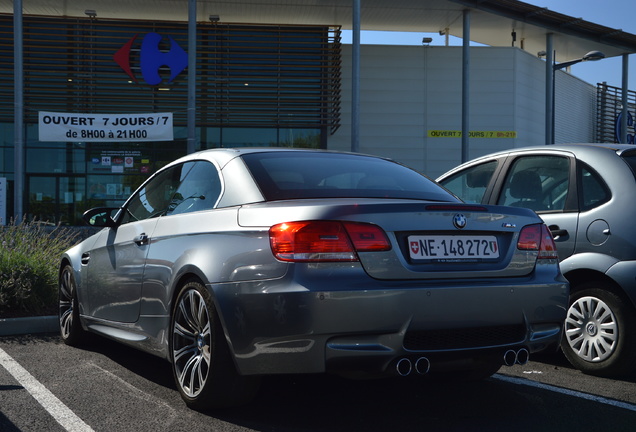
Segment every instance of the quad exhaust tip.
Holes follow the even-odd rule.
[[[520,365],[524,365],[528,363],[529,359],[529,353],[527,349],[523,348],[517,350],[509,350],[505,352],[503,359],[505,366],[512,366],[517,364]]]
[[[406,376],[410,375],[414,371],[420,375],[424,375],[428,373],[430,369],[430,361],[425,357],[420,357],[414,362],[410,359],[405,357],[400,359],[396,364],[396,370],[399,376]]]
[[[398,375],[405,377],[415,372],[419,375],[424,375],[428,373],[431,365],[429,359],[425,357],[419,357],[414,361],[407,357],[403,357],[396,362],[396,371]],[[525,348],[515,350],[511,349],[505,352],[503,358],[503,362],[506,366],[523,365],[527,364],[529,360],[529,351]]]

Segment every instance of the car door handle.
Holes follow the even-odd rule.
[[[143,233],[134,238],[134,242],[139,245],[144,245],[148,244],[148,236],[144,233]]]
[[[560,227],[556,225],[551,225],[550,224],[549,229],[553,237],[553,238],[560,237],[568,235],[568,231],[565,229],[560,229]]]

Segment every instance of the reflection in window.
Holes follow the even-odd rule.
[[[27,148],[25,160],[26,162],[26,169],[28,173],[69,173],[71,172],[76,174],[85,172],[85,149],[75,148],[69,145],[68,148]]]
[[[490,161],[479,165],[471,167],[457,174],[442,181],[441,184],[467,203],[481,203],[486,189],[497,166],[497,161]]]
[[[582,199],[581,210],[583,211],[591,209],[600,205],[608,201],[611,196],[608,188],[597,174],[588,167],[583,167],[581,171]]]
[[[307,198],[338,198],[342,197],[357,198],[393,198],[424,199],[444,201],[456,201],[453,197],[432,181],[416,172],[402,165],[374,157],[362,157],[344,154],[338,155],[325,155],[319,152],[308,151],[304,152],[269,152],[244,154],[242,157],[260,189],[267,200]]]
[[[179,214],[212,209],[216,205],[221,192],[221,184],[218,173],[214,165],[208,162],[202,161],[198,161],[194,165],[171,199],[167,210],[166,215]]]
[[[131,198],[126,207],[122,222],[125,223],[138,220],[142,220],[163,215],[167,212],[170,203],[181,182],[192,167],[194,163],[190,162],[172,167],[162,172],[153,178],[147,183]]]
[[[277,142],[277,133],[276,129],[270,128],[223,128],[222,133],[222,147],[240,147],[271,146],[272,144]]]

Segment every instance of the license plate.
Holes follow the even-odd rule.
[[[413,260],[451,260],[455,261],[460,260],[495,259],[499,257],[499,247],[495,236],[445,236],[441,235],[421,236],[408,236],[410,256]]]

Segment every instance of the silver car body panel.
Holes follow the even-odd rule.
[[[145,266],[149,245],[140,239],[144,236],[149,237],[153,235],[154,228],[157,223],[158,219],[150,219],[120,226],[117,230],[105,230],[99,233],[91,250],[82,254],[82,261],[86,267],[85,282],[88,309],[84,312],[96,318],[121,322],[134,322],[138,320],[142,290],[141,284]]]

